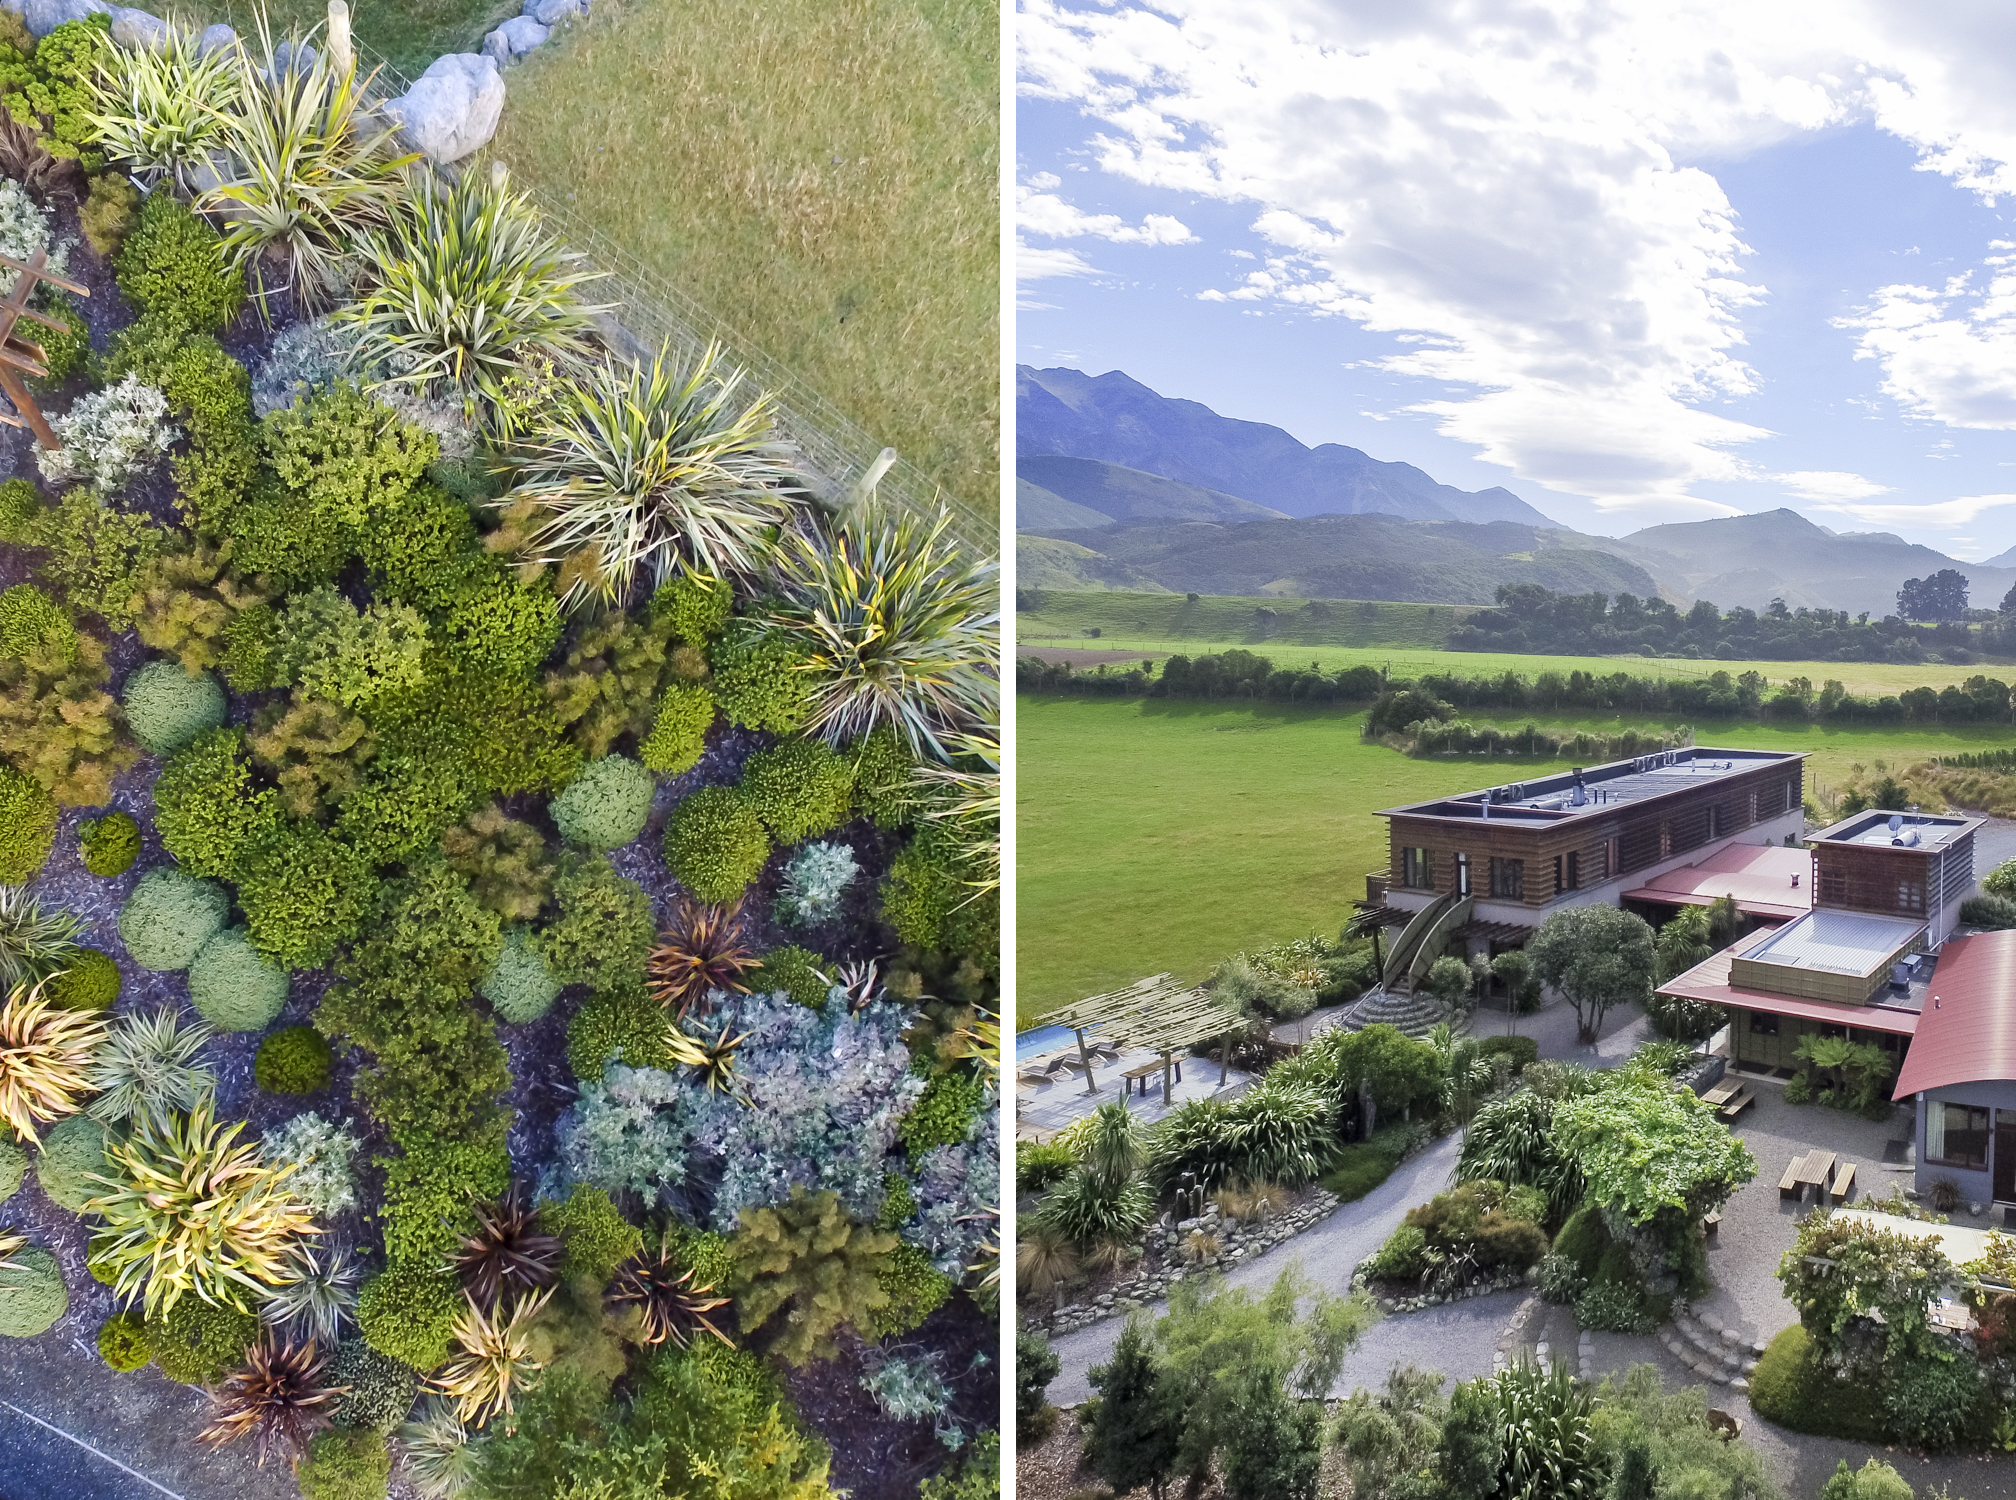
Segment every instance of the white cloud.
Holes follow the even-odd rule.
[[[1017,224],[1019,232],[1050,238],[1094,237],[1117,243],[1168,245],[1195,243],[1197,238],[1179,219],[1165,215],[1147,215],[1140,226],[1131,226],[1115,214],[1087,214],[1052,193],[1037,190],[1035,184],[1017,188]],[[1057,186],[1057,178],[1042,174],[1047,180],[1041,186]]]
[[[1818,508],[1848,514],[1863,522],[1879,525],[1898,525],[1916,528],[1943,528],[1970,524],[1986,510],[2016,504],[2016,494],[1992,494],[1956,498],[1948,501],[1913,504],[1870,505],[1850,500],[1820,502]]]
[[[1018,30],[1024,93],[1077,106],[1092,122],[1088,157],[1104,170],[1154,188],[1254,205],[1266,266],[1205,295],[1212,299],[1349,319],[1376,333],[1419,338],[1384,360],[1384,369],[1455,388],[1418,406],[1487,461],[1615,510],[1690,500],[1701,484],[1771,478],[1741,456],[1765,432],[1720,408],[1758,385],[1742,355],[1744,314],[1767,292],[1746,276],[1740,224],[1707,163],[1851,121],[1869,121],[1911,144],[1922,166],[1985,198],[2016,192],[2016,91],[2007,88],[2007,59],[2016,52],[2016,7],[1906,7],[1875,0],[1683,0],[1664,6],[1591,0],[1272,0],[1109,0],[1077,12],[1054,0],[1022,0]],[[1884,360],[1886,389],[1910,410],[1960,425],[2016,426],[2016,282],[2006,292],[1886,288],[1857,325],[1867,357]]]
[[[1812,501],[1850,501],[1890,492],[1890,487],[1875,483],[1857,474],[1838,471],[1795,471],[1772,476],[1787,492]]]

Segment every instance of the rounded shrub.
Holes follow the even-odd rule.
[[[25,1177],[28,1161],[26,1149],[4,1127],[0,1127],[0,1202],[4,1202],[19,1189]]]
[[[1904,1359],[1889,1371],[1883,1390],[1883,1407],[1892,1434],[1900,1441],[1920,1450],[1935,1452],[1949,1450],[1985,1433],[1984,1404],[1989,1398],[1977,1359],[1962,1356],[1958,1358],[1921,1357]]]
[[[736,623],[710,650],[716,700],[730,722],[742,727],[768,730],[779,735],[795,732],[808,716],[809,704],[800,667],[808,659],[799,644],[783,631],[765,631],[745,621]]]
[[[433,1370],[447,1359],[454,1320],[462,1302],[453,1275],[425,1261],[396,1262],[363,1286],[357,1306],[357,1320],[364,1339],[378,1352],[421,1371]]]
[[[675,1065],[665,1043],[667,1031],[664,1012],[641,986],[625,988],[591,996],[569,1021],[568,1056],[571,1069],[582,1080],[601,1080],[608,1062],[618,1059],[632,1067],[668,1069]]]
[[[564,987],[551,971],[528,929],[516,926],[509,931],[480,987],[481,995],[491,1003],[501,1021],[511,1024],[524,1024],[544,1016]]]
[[[247,859],[237,895],[246,917],[248,936],[257,949],[271,959],[292,968],[317,968],[327,963],[340,943],[358,935],[378,889],[369,860],[355,848],[312,823],[288,823],[258,846]]]
[[[687,798],[674,811],[665,829],[664,852],[670,872],[696,897],[708,903],[725,904],[736,901],[760,872],[770,852],[770,839],[759,816],[736,789],[709,787]]]
[[[53,634],[65,642],[65,655],[75,652],[76,627],[67,611],[33,584],[16,584],[0,593],[0,658],[22,657]]]
[[[55,1203],[74,1212],[81,1212],[87,1203],[111,1190],[95,1179],[110,1172],[105,1156],[106,1126],[87,1115],[71,1115],[56,1123],[43,1137],[36,1167],[37,1179],[46,1195]]]
[[[69,1010],[108,1011],[117,1002],[122,986],[122,978],[116,961],[102,951],[88,947],[79,947],[70,958],[67,967],[48,982],[45,993],[54,1004]]]
[[[42,496],[33,483],[25,479],[14,478],[0,482],[0,542],[16,543],[23,542],[28,523],[42,507]]]
[[[168,192],[150,192],[141,207],[138,224],[130,231],[114,263],[119,289],[152,323],[186,333],[214,333],[229,324],[242,306],[247,292],[243,272],[226,267],[218,231]]]
[[[88,872],[101,878],[113,878],[126,872],[138,857],[141,846],[141,833],[137,821],[124,812],[115,812],[103,818],[83,820],[78,827],[80,854]]]
[[[1774,1336],[1751,1376],[1750,1402],[1758,1417],[1792,1431],[1874,1444],[1886,1442],[1890,1435],[1879,1388],[1871,1381],[1840,1381],[1817,1354],[1804,1327],[1796,1323]]]
[[[0,762],[0,884],[25,885],[45,863],[54,843],[59,817],[58,804],[45,789],[11,766]]]
[[[203,946],[189,968],[189,996],[197,1012],[219,1032],[257,1032],[271,1024],[286,1004],[290,982],[289,972],[258,953],[242,927],[218,931]]]
[[[908,747],[893,726],[885,724],[849,744],[845,751],[854,775],[854,803],[857,811],[885,830],[903,827],[915,819],[914,777],[915,760]]]
[[[548,806],[554,822],[565,841],[599,851],[615,849],[635,839],[645,826],[657,785],[650,771],[628,757],[612,754],[590,763]]]
[[[101,1325],[96,1338],[97,1348],[104,1363],[114,1371],[128,1373],[144,1368],[152,1359],[142,1315],[134,1309],[115,1314]]]
[[[391,1458],[384,1435],[366,1428],[349,1428],[323,1432],[313,1439],[294,1476],[304,1500],[382,1500],[388,1493]]]
[[[222,687],[208,671],[190,676],[177,662],[163,659],[147,663],[128,676],[121,698],[135,739],[149,752],[161,756],[172,755],[205,731],[223,724],[228,704]]]
[[[716,704],[712,693],[705,686],[689,683],[674,683],[663,692],[650,732],[639,745],[639,757],[645,768],[667,775],[683,774],[697,764],[705,750],[705,736],[716,716]]]
[[[68,1309],[68,1298],[58,1261],[47,1251],[37,1247],[17,1252],[0,1265],[0,1335],[23,1338],[36,1336],[51,1327]]]
[[[745,766],[740,789],[745,802],[759,815],[780,843],[794,843],[837,827],[847,817],[854,783],[850,766],[821,740],[797,736],[751,756]]]
[[[255,1057],[255,1078],[259,1088],[275,1094],[305,1095],[315,1093],[328,1086],[333,1058],[332,1050],[326,1039],[311,1026],[301,1025],[281,1029],[262,1040]]]
[[[189,968],[204,945],[226,926],[231,900],[224,888],[214,881],[191,876],[176,868],[165,865],[146,872],[119,913],[117,923],[122,940],[134,962],[149,970],[165,971]]]
[[[377,1351],[361,1338],[344,1339],[338,1346],[328,1371],[327,1384],[348,1389],[339,1397],[331,1413],[335,1426],[389,1433],[408,1417],[417,1395],[419,1375],[411,1366]]]
[[[752,987],[768,993],[782,992],[795,1002],[815,1010],[823,1008],[833,983],[818,955],[796,945],[788,945],[765,953]]]
[[[154,1363],[168,1379],[184,1384],[209,1384],[243,1361],[246,1350],[260,1337],[261,1325],[258,1317],[224,1305],[207,1303],[194,1295],[184,1294],[171,1307],[146,1322],[146,1336]]]
[[[690,571],[681,573],[655,591],[649,604],[652,620],[669,628],[675,636],[693,645],[701,645],[722,633],[729,623],[733,601],[733,588],[723,580]]]

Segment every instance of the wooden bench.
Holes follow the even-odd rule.
[[[1748,1087],[1741,1087],[1719,1105],[1718,1112],[1720,1118],[1726,1121],[1733,1121],[1755,1102],[1755,1094]]]
[[[1807,1157],[1804,1155],[1793,1157],[1778,1185],[1781,1199],[1797,1199],[1803,1196],[1803,1184],[1801,1177]]]
[[[1852,1200],[1856,1167],[1854,1163],[1843,1163],[1834,1174],[1831,1189],[1831,1199],[1836,1205]]]
[[[1720,1212],[1716,1211],[1706,1215],[1701,1223],[1705,1238],[1712,1240],[1717,1239],[1721,1217]]]

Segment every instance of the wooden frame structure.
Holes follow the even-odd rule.
[[[1199,1043],[1243,1031],[1249,1023],[1232,1002],[1213,999],[1204,989],[1182,985],[1168,972],[1141,979],[1124,988],[1080,1000],[1045,1017],[1046,1024],[1061,1025],[1074,1032],[1090,1096],[1098,1093],[1087,1032],[1095,1028],[1110,1028],[1163,1057],[1164,1101],[1170,1100],[1172,1063],[1177,1053]],[[1221,1088],[1229,1067],[1229,1051],[1221,1057]]]
[[[48,373],[46,352],[41,345],[18,334],[17,326],[22,318],[49,328],[63,330],[67,325],[27,307],[27,301],[37,284],[47,282],[79,296],[90,296],[88,287],[62,278],[46,270],[46,252],[38,248],[27,263],[0,253],[0,265],[20,272],[12,291],[0,303],[0,390],[15,407],[15,417],[0,413],[0,423],[30,429],[43,448],[53,450],[62,446],[27,390],[22,377],[45,378]]]

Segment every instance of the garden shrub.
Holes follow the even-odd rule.
[[[875,1220],[877,1227],[894,1230],[898,1229],[915,1217],[918,1211],[917,1199],[909,1180],[900,1173],[892,1172],[885,1175],[885,1195],[881,1209]]]
[[[387,1257],[396,1265],[440,1265],[461,1237],[475,1229],[473,1203],[501,1198],[510,1186],[510,1162],[501,1139],[480,1140],[427,1139],[409,1131],[415,1139],[398,1157],[381,1160],[386,1172],[385,1205],[381,1212]]]
[[[739,791],[744,801],[765,823],[779,842],[791,844],[832,829],[846,819],[853,793],[851,769],[823,740],[793,736],[773,748],[753,754],[745,765]]]
[[[586,1280],[599,1287],[607,1285],[622,1264],[643,1251],[643,1232],[623,1218],[605,1191],[586,1183],[576,1184],[567,1200],[541,1205],[540,1220],[546,1231],[559,1237],[566,1249],[560,1272],[565,1280]]]
[[[104,1363],[115,1372],[129,1373],[142,1369],[152,1361],[152,1354],[148,1344],[144,1321],[137,1310],[128,1310],[116,1314],[102,1324],[96,1337],[96,1346]]]
[[[898,1244],[887,1256],[875,1274],[889,1302],[871,1315],[869,1331],[879,1338],[895,1337],[913,1331],[950,1298],[955,1288],[952,1279],[936,1270],[923,1250],[909,1244]]]
[[[30,520],[41,510],[43,502],[40,492],[31,481],[23,478],[12,478],[0,482],[0,542],[23,543]]]
[[[804,845],[787,860],[773,908],[779,920],[796,927],[818,926],[838,916],[844,896],[859,875],[859,866],[851,846],[837,842],[821,842]]]
[[[180,434],[168,421],[168,404],[164,394],[131,373],[115,383],[77,397],[63,415],[50,418],[50,425],[62,444],[55,450],[36,448],[35,458],[42,475],[52,480],[84,479],[98,499],[105,502],[170,448]]]
[[[1877,1383],[1839,1378],[1820,1360],[1807,1331],[1796,1323],[1773,1337],[1751,1376],[1750,1403],[1757,1415],[1787,1430],[1872,1444],[1888,1441],[1889,1431]]]
[[[388,1493],[391,1459],[385,1437],[374,1429],[348,1428],[321,1433],[313,1438],[294,1475],[304,1500],[383,1500]]]
[[[883,886],[882,914],[906,946],[926,951],[945,950],[971,959],[990,975],[999,971],[999,900],[967,883],[952,835],[937,821],[924,826],[894,860]]]
[[[494,573],[497,565],[482,552],[470,507],[436,485],[422,483],[406,493],[385,523],[366,528],[358,538],[358,552],[372,574],[378,596],[411,604],[431,614],[445,614],[471,588]]]
[[[467,880],[474,899],[506,920],[524,922],[538,917],[551,892],[553,865],[540,832],[529,824],[512,820],[493,803],[444,831],[441,845],[449,865]]]
[[[1409,1281],[1419,1276],[1425,1265],[1424,1253],[1427,1245],[1426,1232],[1410,1222],[1396,1227],[1376,1252],[1370,1273],[1379,1279],[1395,1281]]]
[[[1846,1460],[1838,1461],[1836,1471],[1820,1489],[1818,1500],[1914,1500],[1913,1488],[1892,1465],[1871,1456],[1860,1470],[1851,1470]]]
[[[645,961],[656,932],[650,897],[635,883],[618,874],[604,857],[572,857],[565,861],[552,886],[557,915],[540,934],[540,948],[551,972],[564,984],[580,983],[599,993],[632,986],[642,989]]]
[[[1935,1350],[1918,1357],[1891,1361],[1882,1384],[1882,1403],[1891,1433],[1900,1441],[1923,1451],[1941,1452],[1961,1445],[1985,1432],[1985,1406],[1991,1399],[1972,1351]]]
[[[88,947],[79,947],[66,961],[66,967],[46,984],[45,993],[54,1004],[70,1010],[101,1012],[110,1010],[118,999],[122,986],[122,978],[116,961],[102,951]]]
[[[242,729],[222,726],[200,734],[170,759],[154,784],[155,825],[164,847],[190,875],[239,879],[254,850],[281,829],[282,821],[274,792],[254,782]]]
[[[31,303],[58,323],[59,327],[37,326],[36,337],[44,352],[47,375],[31,383],[39,389],[52,392],[86,367],[91,353],[90,330],[87,318],[71,296],[44,283],[31,297]]]
[[[33,780],[5,763],[0,761],[0,884],[27,884],[46,861],[53,848],[60,812],[54,798]]]
[[[289,971],[263,957],[244,928],[228,928],[209,938],[189,967],[190,1002],[201,1016],[220,1032],[254,1032],[264,1030],[284,1008],[290,988]]]
[[[297,696],[285,704],[270,704],[262,710],[249,744],[256,762],[275,779],[281,808],[293,818],[313,818],[325,809],[357,794],[364,785],[364,771],[377,751],[377,740],[362,716],[324,700]]]
[[[201,540],[169,547],[149,561],[136,576],[136,599],[132,603],[142,644],[175,657],[185,672],[192,675],[218,665],[226,653],[226,632],[240,613],[265,602],[257,589],[231,574],[231,543],[213,546]]]
[[[243,273],[226,268],[219,233],[166,190],[150,192],[114,264],[119,290],[152,325],[185,333],[213,333],[226,327],[242,308],[246,294]]]
[[[404,423],[349,381],[343,381],[269,414],[260,423],[269,461],[281,483],[296,494],[295,505],[329,517],[352,535],[374,518],[383,518],[422,477],[439,454],[438,438]]]
[[[377,889],[369,864],[353,848],[312,823],[291,822],[266,838],[252,852],[239,879],[238,900],[245,913],[248,938],[262,954],[289,968],[316,968],[328,963],[338,944],[357,935]]]
[[[168,1379],[184,1384],[210,1384],[243,1360],[247,1348],[259,1339],[261,1326],[257,1316],[226,1306],[207,1302],[187,1294],[144,1325],[154,1363]]]
[[[1575,1297],[1574,1305],[1576,1320],[1581,1327],[1597,1331],[1640,1335],[1650,1333],[1658,1322],[1648,1309],[1642,1291],[1630,1281],[1612,1276],[1600,1276]]]
[[[6,1127],[0,1127],[0,1204],[4,1202],[18,1191],[25,1178],[28,1162],[27,1151]]]
[[[612,850],[630,842],[644,830],[657,784],[650,772],[633,760],[614,754],[592,761],[549,805],[549,812],[564,841],[596,851]]]
[[[810,1194],[795,1184],[788,1204],[744,1211],[733,1243],[737,1269],[737,1312],[743,1332],[753,1332],[787,1309],[788,1315],[769,1352],[796,1366],[837,1353],[837,1332],[846,1325],[866,1330],[890,1301],[877,1273],[898,1242],[895,1236],[851,1221],[836,1195],[828,1191]]]
[[[190,336],[144,319],[117,334],[101,365],[105,379],[133,373],[161,390],[188,433],[190,446],[172,461],[178,509],[199,533],[212,540],[225,535],[258,471],[257,429],[252,423],[246,370],[209,335]],[[236,570],[247,578],[267,570],[249,550],[235,556]]]
[[[126,872],[138,857],[141,846],[141,835],[138,823],[128,813],[114,812],[103,818],[82,820],[78,826],[80,852],[86,871],[100,878],[113,878]]]
[[[88,243],[102,256],[115,257],[138,222],[142,195],[129,179],[118,173],[107,171],[90,178],[87,198],[80,211],[80,226]]]
[[[447,1359],[454,1319],[462,1303],[453,1275],[428,1261],[409,1260],[394,1263],[363,1286],[357,1306],[357,1320],[364,1339],[379,1352],[423,1372],[434,1369]]]
[[[334,1056],[328,1042],[312,1026],[296,1025],[276,1031],[261,1042],[255,1057],[255,1079],[258,1087],[272,1093],[296,1095],[313,1094],[328,1086]]]
[[[1960,923],[1987,931],[2005,930],[2016,927],[2016,899],[1995,895],[1984,895],[1963,901],[1960,912]]]
[[[0,656],[20,657],[46,639],[53,637],[60,650],[67,654],[75,650],[76,627],[67,611],[32,584],[22,582],[0,592]]]
[[[666,1021],[664,1011],[647,993],[640,979],[633,987],[625,986],[591,996],[569,1021],[568,1054],[570,1068],[579,1080],[600,1080],[608,1063],[618,1060],[637,1068],[669,1069],[673,1064],[666,1046]]]
[[[786,994],[795,1002],[817,1011],[825,1005],[833,983],[819,955],[797,946],[784,946],[762,955],[756,987],[766,992]]]
[[[703,645],[723,632],[729,624],[733,601],[733,588],[725,581],[687,570],[656,589],[648,606],[654,619],[662,622],[676,637],[693,645]]]
[[[365,866],[406,862],[436,842],[447,828],[473,808],[485,792],[474,770],[445,745],[410,751],[389,745],[381,749],[363,775],[361,786],[344,801],[334,829],[353,848]]]
[[[734,623],[709,652],[717,703],[731,723],[747,728],[767,730],[778,735],[792,734],[806,721],[810,706],[800,667],[809,656],[785,631],[766,631],[748,620]]]
[[[664,832],[664,853],[672,875],[698,899],[715,905],[736,902],[761,870],[770,853],[770,839],[757,812],[733,788],[711,787],[697,792],[675,807]]]
[[[956,1073],[943,1073],[932,1078],[922,1095],[902,1122],[900,1134],[913,1161],[935,1146],[956,1144],[964,1139],[973,1120],[986,1103],[986,1090],[976,1079]]]
[[[46,550],[37,576],[56,587],[72,610],[97,614],[116,630],[128,628],[134,623],[132,606],[143,569],[166,543],[169,534],[147,517],[105,503],[82,485],[68,488],[54,507],[38,511],[24,527],[23,543]]]
[[[915,814],[914,777],[915,761],[907,745],[892,725],[881,725],[848,746],[854,778],[854,802],[857,811],[883,829],[890,830],[909,825]]]
[[[1585,1280],[1594,1278],[1605,1252],[1611,1248],[1611,1241],[1602,1219],[1600,1210],[1594,1203],[1585,1203],[1569,1216],[1553,1240],[1552,1252],[1572,1262]]]
[[[348,1389],[337,1398],[330,1420],[339,1428],[358,1428],[387,1435],[409,1416],[418,1392],[419,1376],[411,1366],[382,1354],[359,1337],[340,1341],[327,1372],[327,1384]]]
[[[425,619],[409,605],[376,601],[360,611],[336,589],[326,585],[294,596],[278,619],[275,647],[275,674],[281,681],[296,685],[305,696],[322,698],[361,711],[390,693],[417,688],[425,682],[429,633]]]
[[[544,578],[527,584],[509,573],[499,571],[467,589],[446,612],[440,631],[446,650],[469,670],[502,675],[529,674],[548,656],[562,633],[558,603]]]
[[[649,770],[667,775],[679,775],[695,767],[705,750],[705,735],[716,717],[717,707],[712,693],[702,685],[674,682],[663,691],[648,735],[639,744],[638,759]]]
[[[144,873],[117,917],[117,926],[130,957],[143,968],[159,971],[189,968],[205,944],[226,926],[231,904],[228,892],[214,881],[198,878],[172,866],[159,866]]]
[[[545,1015],[563,988],[547,965],[532,934],[521,926],[509,930],[492,966],[483,981],[479,992],[490,1002],[500,1019],[508,1024],[525,1024]]]
[[[121,732],[122,717],[116,700],[103,689],[110,676],[102,641],[82,634],[71,653],[46,639],[20,658],[0,657],[0,741],[12,766],[65,806],[98,807],[111,801],[113,778],[136,761],[139,755]]]
[[[1478,1055],[1486,1060],[1502,1055],[1511,1059],[1512,1073],[1516,1077],[1529,1065],[1538,1060],[1538,1044],[1533,1037],[1500,1035],[1486,1038],[1478,1044]]]
[[[664,626],[618,613],[586,628],[561,666],[544,674],[544,692],[573,743],[590,759],[606,755],[617,740],[626,735],[642,738],[648,729],[668,667],[669,638]]]
[[[59,1121],[44,1134],[36,1165],[37,1180],[51,1201],[73,1212],[81,1212],[89,1201],[111,1190],[93,1179],[98,1175],[110,1175],[105,1155],[106,1126],[88,1115],[71,1115]]]
[[[317,1216],[328,1220],[356,1206],[357,1196],[352,1164],[362,1142],[353,1132],[313,1111],[303,1111],[265,1135],[260,1151],[268,1166],[290,1165],[296,1169],[286,1178],[287,1190]]]
[[[220,637],[222,651],[219,664],[228,684],[237,691],[253,691],[278,685],[277,674],[279,615],[269,604],[256,604],[238,613],[223,628]]]
[[[157,660],[145,664],[128,677],[123,692],[123,704],[132,733],[144,748],[155,755],[168,756],[182,749],[203,732],[223,723],[227,707],[226,696],[214,677],[205,671],[191,676],[175,661]]]
[[[1020,1194],[1040,1193],[1062,1181],[1076,1165],[1076,1157],[1068,1147],[1052,1143],[1018,1140],[1015,1144],[1016,1189]]]
[[[59,1263],[46,1249],[30,1248],[16,1252],[0,1265],[0,1336],[27,1338],[42,1334],[67,1312],[69,1301]]]

